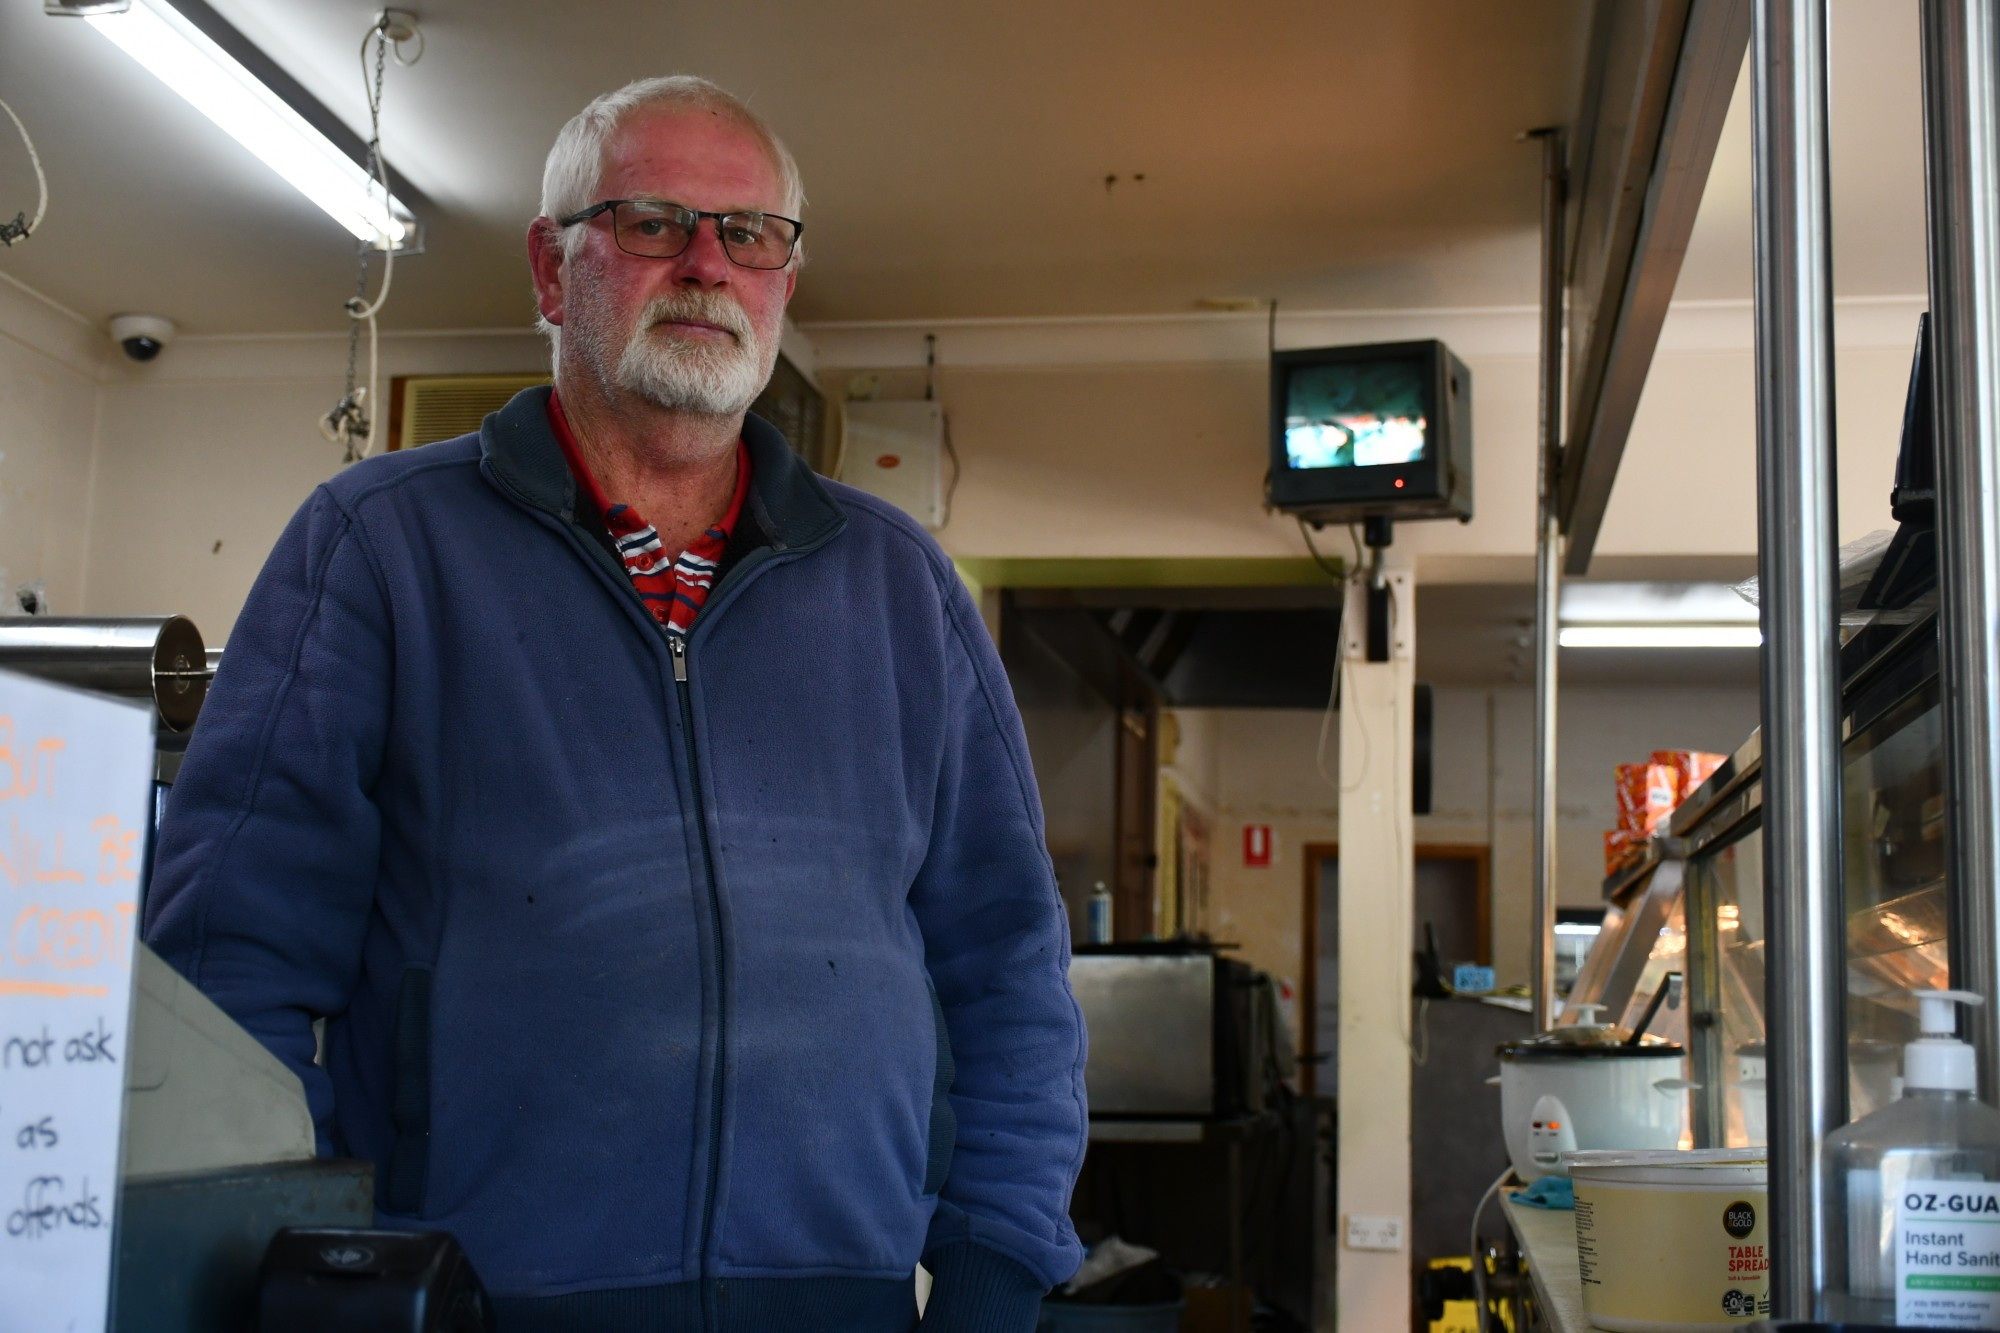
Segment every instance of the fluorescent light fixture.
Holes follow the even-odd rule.
[[[1655,624],[1651,625],[1565,625],[1558,629],[1558,644],[1564,648],[1650,648],[1663,649],[1686,648],[1756,648],[1762,645],[1761,630],[1755,625],[1689,625]]]
[[[1606,583],[1574,582],[1562,587],[1559,618],[1562,625],[1598,624],[1617,625],[1756,625],[1759,609],[1744,599],[1730,585],[1711,583]]]
[[[1554,935],[1565,937],[1594,938],[1601,932],[1602,926],[1597,924],[1569,923],[1559,922],[1553,926]]]
[[[85,21],[190,103],[364,243],[401,249],[412,237],[415,222],[410,211],[392,197],[385,202],[380,187],[366,171],[206,35],[163,0],[133,0],[127,12],[85,15]]]
[[[1755,648],[1762,644],[1757,607],[1744,600],[1730,585],[1691,583],[1577,583],[1568,584],[1562,589],[1558,643],[1563,648]]]

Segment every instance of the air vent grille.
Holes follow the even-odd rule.
[[[499,409],[520,390],[551,382],[546,372],[507,375],[417,376],[397,378],[393,387],[396,420],[392,448],[411,448],[478,431],[485,416]]]

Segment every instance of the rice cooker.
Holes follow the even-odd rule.
[[[1661,1042],[1629,1044],[1607,1026],[1577,1025],[1555,1028],[1528,1039],[1502,1044],[1498,1049],[1505,1140],[1515,1173],[1526,1182],[1548,1175],[1567,1175],[1562,1154],[1577,1150],[1677,1148],[1682,1135],[1686,1104],[1682,1046]]]

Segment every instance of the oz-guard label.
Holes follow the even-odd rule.
[[[2000,1183],[1948,1181],[1912,1181],[1905,1184],[1896,1203],[1896,1322],[1946,1329],[2000,1329]]]

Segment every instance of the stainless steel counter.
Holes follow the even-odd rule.
[[[1527,1260],[1536,1303],[1546,1327],[1560,1333],[1592,1333],[1595,1327],[1585,1317],[1577,1254],[1574,1214],[1569,1211],[1551,1211],[1515,1204],[1511,1193],[1502,1192],[1502,1205],[1507,1221]]]

